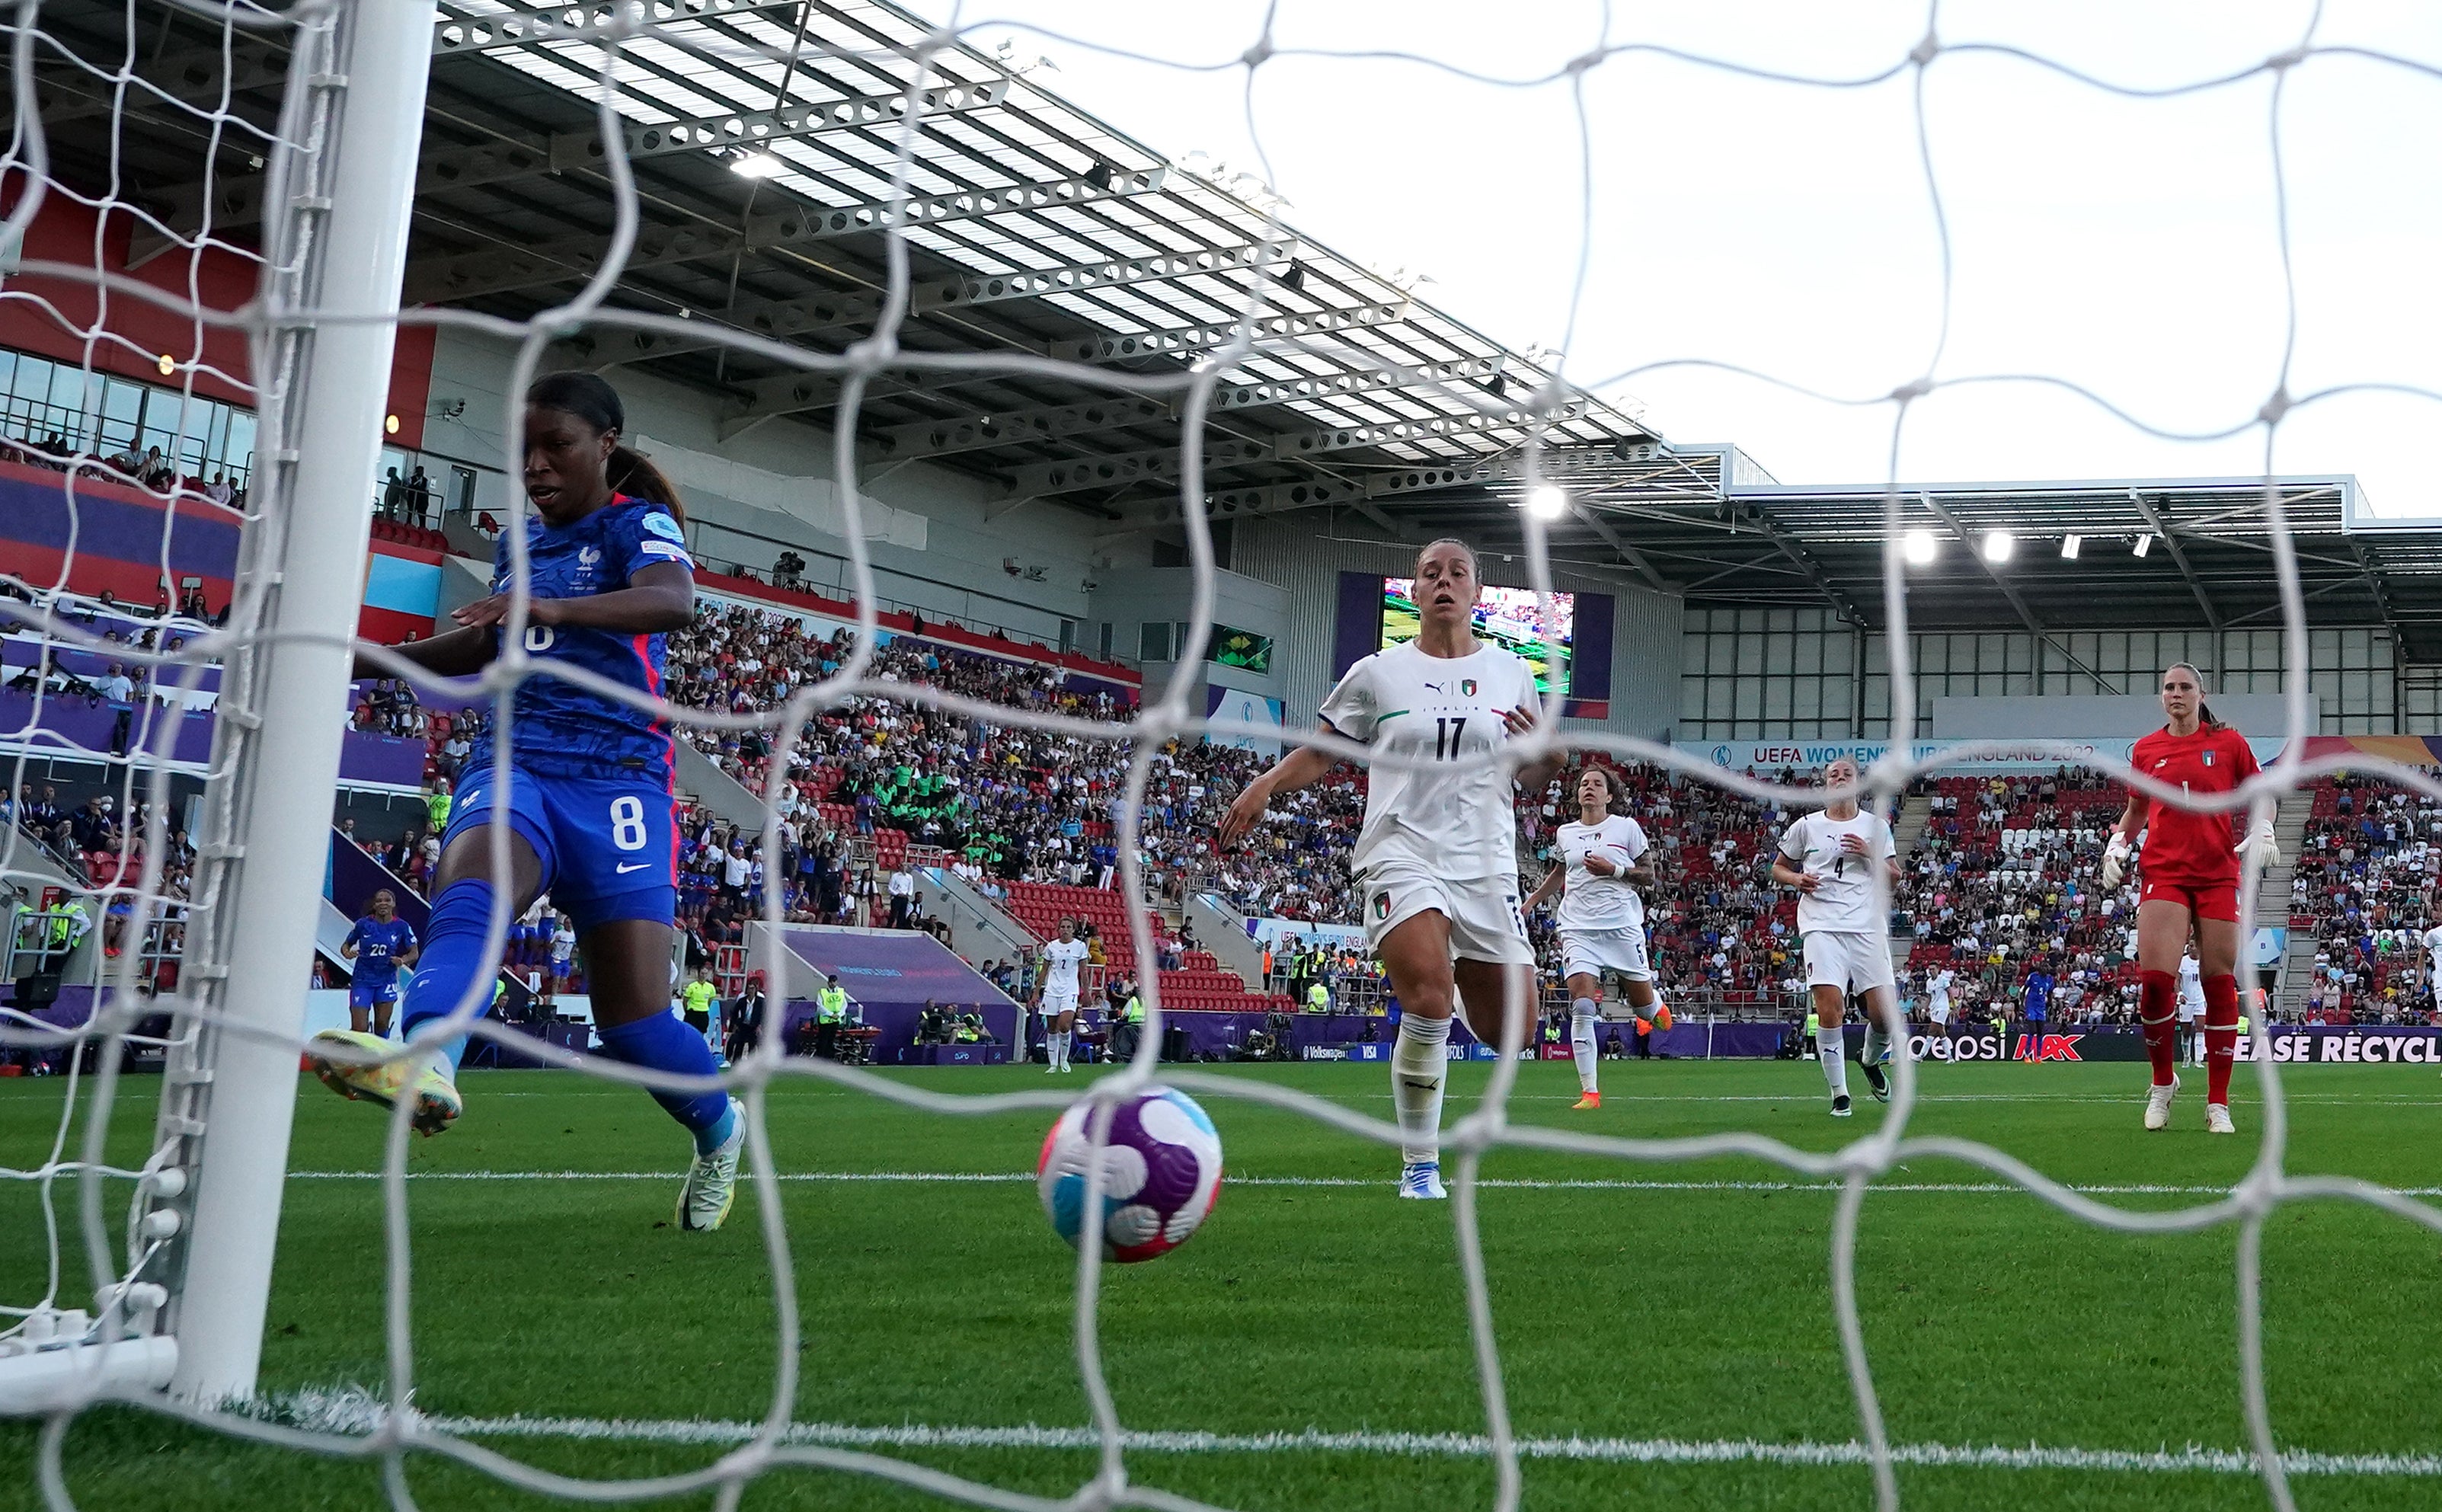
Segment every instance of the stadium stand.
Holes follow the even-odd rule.
[[[2442,806],[2431,797],[2362,777],[2342,776],[2316,782],[2289,903],[2289,927],[2308,934],[2314,945],[2312,969],[2303,992],[2292,992],[2302,1022],[2339,1024],[2428,1023],[2433,1004],[2422,935],[2434,904],[2436,857],[2442,857]]]
[[[1915,800],[1926,806],[1926,825],[1912,853],[1903,859],[1902,927],[1914,931],[1906,966],[1919,982],[1945,968],[1954,974],[1953,1007],[1963,1011],[2018,999],[2027,976],[2041,970],[2055,980],[2054,1016],[2123,1020],[2133,1011],[2134,968],[2131,962],[2134,886],[2114,897],[2097,897],[2094,878],[2105,830],[2125,802],[2125,790],[2096,775],[2064,772],[2012,777],[1941,777],[1920,785]]]

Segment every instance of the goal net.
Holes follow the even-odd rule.
[[[1321,450],[1427,435],[1485,437],[1475,472],[1518,501],[1525,579],[1549,617],[1554,583],[1544,490],[1577,483],[1595,396],[1680,357],[1593,381],[1476,347],[1365,338],[1402,319],[1410,292],[1390,277],[1321,272],[1264,188],[1196,178],[1120,140],[1048,143],[978,126],[971,111],[1034,86],[1002,56],[882,4],[629,0],[572,6],[184,0],[150,6],[27,0],[6,22],[16,118],[0,175],[0,324],[42,331],[43,375],[9,387],[0,467],[47,473],[59,521],[50,565],[4,579],[11,820],[0,841],[12,979],[37,987],[0,1012],[0,1049],[68,1088],[46,1148],[0,1155],[45,1230],[46,1266],[0,1295],[0,1412],[43,1416],[41,1484],[64,1508],[66,1426],[94,1403],[128,1403],[307,1454],[449,1457],[520,1488],[601,1501],[743,1489],[777,1466],[822,1465],[983,1506],[1051,1504],[879,1451],[806,1442],[793,1414],[803,1321],[765,1111],[775,1081],[807,1077],[950,1118],[1068,1105],[1068,1092],[960,1096],[761,1047],[724,1074],[742,1098],[779,1338],[770,1412],[750,1439],[697,1471],[647,1481],[578,1482],[491,1449],[414,1408],[404,1111],[387,1142],[386,1381],[343,1422],[278,1423],[251,1411],[279,1217],[344,719],[397,340],[452,322],[519,342],[510,394],[580,341],[600,364],[683,350],[752,356],[788,371],[760,384],[749,416],[829,410],[837,521],[859,625],[845,665],[757,713],[661,705],[684,732],[760,735],[784,774],[812,719],[856,697],[943,709],[986,725],[1085,737],[1125,753],[1112,844],[1136,957],[1154,959],[1143,795],[1167,740],[1284,734],[1190,706],[1187,678],[1128,719],[1088,722],[878,673],[875,544],[895,518],[860,487],[909,428],[860,435],[868,396],[1017,374],[1065,378],[1097,397],[1023,420],[1047,439],[1091,436],[1114,410],[1176,418],[1176,451],[1066,463],[1173,481],[1194,587],[1174,659],[1197,664],[1216,640],[1214,518],[1368,497],[1337,473],[1264,490],[1209,488],[1206,466],[1243,441],[1208,427],[1230,410],[1289,406]],[[1855,1294],[1859,1218],[1876,1181],[1913,1157],[1969,1163],[2089,1224],[2138,1234],[2236,1228],[2240,1376],[2254,1464],[2276,1505],[2289,1505],[2285,1460],[2267,1404],[2258,1292],[2264,1227],[2285,1202],[2342,1197],[2442,1230],[2442,1212],[2393,1190],[2287,1170],[2280,1075],[2258,1014],[2259,1160],[2226,1196],[2153,1209],[2101,1202],[1986,1144],[1910,1132],[1920,1073],[1899,1056],[1891,1113],[1876,1131],[1825,1155],[1758,1133],[1648,1139],[1586,1137],[1509,1120],[1525,1013],[1516,1013],[1486,1096],[1443,1132],[1498,1505],[1517,1505],[1521,1484],[1476,1206],[1482,1157],[1498,1147],[1563,1151],[1645,1164],[1743,1155],[1840,1186],[1827,1258],[1864,1460],[1886,1506],[1899,1489]],[[534,173],[591,145],[617,214],[607,233],[562,246],[495,246],[408,269],[410,205],[436,183]],[[881,289],[710,319],[621,301],[622,275],[686,256],[821,244],[881,228],[893,251]],[[595,122],[541,146],[476,142],[435,162],[426,121],[432,58],[497,50],[537,83],[591,102]],[[1172,183],[1255,231],[1241,243],[1028,262],[994,219],[1029,215],[1081,248],[1107,205]],[[2308,614],[2281,493],[2268,475],[2263,510],[2290,671],[2287,758],[2228,799],[2200,799],[2108,762],[2109,775],[2165,801],[2253,813],[2338,763],[2304,760]],[[1103,340],[950,350],[899,343],[911,311],[1092,289],[1120,292],[1077,311],[1133,317]],[[1077,1269],[1076,1350],[1101,1458],[1084,1504],[1189,1504],[1130,1485],[1124,1412],[1100,1364],[1101,1213],[1091,1206]],[[1137,1060],[1084,1095],[1116,1100],[1158,1079],[1212,1099],[1254,1099],[1389,1148],[1399,1129],[1337,1102],[1261,1082],[1157,1068],[1165,1007],[1152,972]],[[773,194],[733,229],[665,226],[636,165],[673,151],[718,154]],[[1800,90],[1921,77],[1961,49],[1934,33],[1859,77],[1810,77],[1609,38],[1528,83],[1572,84],[1639,53]],[[1668,746],[1562,724],[1558,694],[1497,759],[1512,767],[1562,748],[1667,768],[1769,803],[1788,791],[1695,762]],[[1892,729],[1916,729],[1904,540],[1913,522],[1894,479],[1882,514]],[[589,259],[574,298],[519,320],[467,308],[522,260]],[[1881,395],[1832,395],[1898,432],[1929,397],[1993,377],[1950,371],[1933,345],[1920,375]],[[526,659],[526,561],[512,547],[517,612],[476,697],[505,729]],[[57,764],[102,774],[108,805],[60,814],[40,794]],[[2313,34],[2225,78],[2268,80],[2276,132],[2285,80],[2318,60]],[[1868,800],[1895,800],[1921,773],[1903,739],[1863,777]],[[1265,31],[1230,61],[1152,61],[1260,77],[1289,52]],[[1125,293],[1155,278],[1203,278],[1194,320]],[[2272,437],[2301,405],[2283,373],[2236,426]],[[868,127],[859,159],[799,153],[827,120]],[[1337,402],[1377,391],[1410,397],[1403,420],[1356,423]],[[1603,189],[1589,179],[1584,202],[1555,215],[1555,246],[1575,246]],[[652,1075],[561,1052],[538,1052],[582,1074],[653,1084]],[[124,566],[106,590],[78,563],[106,538]],[[2442,796],[2428,775],[2356,756],[2353,767]],[[959,180],[927,149],[940,142],[999,173]],[[1364,750],[1304,724],[1285,737],[1353,759]],[[761,822],[776,856],[784,782],[770,782]],[[158,1102],[130,1097],[130,1069],[158,1066]],[[2126,99],[2160,93],[2077,75],[2081,87]],[[1116,367],[1112,351],[1176,356],[1169,366]],[[491,919],[490,965],[507,951],[506,904]],[[1586,264],[1559,255],[1546,274],[1585,284]],[[453,1027],[509,1040],[465,1004]],[[989,409],[932,430],[1011,425]],[[2096,765],[2086,749],[2037,744],[2068,765]],[[138,554],[123,543],[139,515],[155,534]],[[514,407],[504,473],[521,474]],[[523,500],[500,523],[522,540]]]

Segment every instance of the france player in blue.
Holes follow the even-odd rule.
[[[341,956],[355,962],[351,978],[349,1009],[353,1030],[387,1040],[392,1025],[393,1008],[400,999],[399,969],[413,966],[419,949],[413,927],[395,916],[395,898],[386,888],[372,895],[367,915],[356,920],[341,946]]]
[[[490,857],[495,827],[508,829],[512,921],[547,890],[579,936],[601,1055],[662,1072],[714,1077],[720,1067],[708,1045],[668,1011],[676,893],[673,736],[668,721],[543,673],[518,683],[509,748],[499,752],[488,721],[464,768],[450,812],[421,961],[405,993],[405,1032],[453,1012],[473,986],[496,894]],[[665,634],[689,624],[695,608],[692,566],[676,493],[654,465],[620,444],[625,410],[611,386],[593,374],[562,372],[538,378],[526,393],[523,483],[535,512],[525,527],[531,594],[523,648],[536,662],[583,669],[641,695],[662,695]],[[462,1035],[407,1088],[407,1066],[364,1065],[385,1047],[348,1030],[316,1035],[343,1053],[315,1060],[317,1073],[338,1092],[386,1104],[411,1094],[413,1125],[428,1137],[450,1126],[463,1107],[453,1078],[466,1040]],[[697,1155],[679,1197],[681,1230],[718,1230],[729,1212],[744,1132],[738,1103],[720,1091],[651,1094],[693,1137]],[[489,596],[454,611],[459,628],[393,649],[435,674],[472,676],[497,658],[511,606],[510,543],[501,540]]]

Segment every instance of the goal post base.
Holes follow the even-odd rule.
[[[0,1417],[42,1415],[106,1394],[161,1391],[169,1385],[179,1356],[175,1339],[167,1335],[117,1340],[106,1344],[76,1343],[0,1358]]]

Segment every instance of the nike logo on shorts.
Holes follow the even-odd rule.
[[[632,864],[621,864],[615,866],[614,870],[616,874],[623,875],[632,871],[647,869],[650,864],[647,863],[636,863]]]

